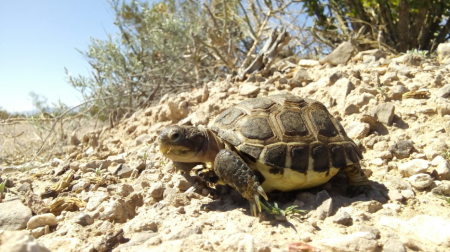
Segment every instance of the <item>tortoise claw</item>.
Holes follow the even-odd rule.
[[[266,194],[261,186],[258,186],[257,188],[257,192],[262,196],[263,196],[266,201],[268,201],[268,198]],[[258,200],[259,202],[259,197]]]

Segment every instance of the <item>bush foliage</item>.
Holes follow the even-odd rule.
[[[265,0],[261,1],[185,0],[165,0],[150,4],[146,2],[111,0],[110,3],[116,17],[115,23],[120,30],[119,34],[111,35],[105,41],[92,38],[89,50],[82,52],[92,68],[91,76],[68,76],[68,82],[81,92],[85,100],[91,100],[95,103],[86,104],[91,115],[99,115],[101,119],[116,109],[121,108],[131,112],[140,107],[146,107],[167,93],[178,93],[202,86],[206,82],[237,74],[240,68],[247,66],[259,51],[273,28],[283,26],[290,33],[291,41],[280,57],[296,56],[304,58],[316,58],[335,47],[343,41],[350,41],[362,50],[381,47],[392,52],[404,52],[411,49],[434,50],[439,43],[448,39],[450,23],[449,17],[450,1],[438,0],[331,0],[327,1],[311,0],[299,1]]]

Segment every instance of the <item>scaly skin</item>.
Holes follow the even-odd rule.
[[[249,201],[252,215],[257,216],[256,208],[261,212],[259,196],[263,196],[267,200],[268,200],[267,196],[261,186],[255,174],[251,170],[241,157],[234,152],[226,149],[223,149],[217,154],[214,165],[214,170],[218,177],[227,184],[231,186],[241,194],[245,198]]]

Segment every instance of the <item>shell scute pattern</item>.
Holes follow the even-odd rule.
[[[213,125],[212,130],[239,152],[253,170],[257,170],[262,173],[268,183],[281,179],[281,175],[294,177],[298,180],[307,180],[306,174],[312,172],[318,181],[325,177],[329,178],[335,174],[338,169],[358,162],[363,156],[352,140],[348,138],[339,122],[330,114],[324,105],[314,100],[283,94],[261,98],[255,98],[244,101],[225,111],[217,117]],[[312,181],[309,185],[316,184]]]

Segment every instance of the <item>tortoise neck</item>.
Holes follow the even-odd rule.
[[[203,145],[203,149],[204,161],[214,163],[215,158],[219,151],[225,148],[225,145],[223,141],[218,137],[212,131],[208,129],[202,129],[206,136],[205,141]]]

